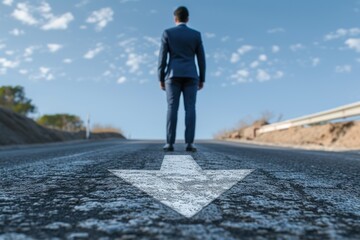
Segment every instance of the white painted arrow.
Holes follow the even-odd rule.
[[[160,170],[108,170],[112,173],[135,186],[184,216],[189,218],[193,216],[226,191],[253,171],[252,169],[230,170],[202,170],[190,155],[166,155],[162,163]]]

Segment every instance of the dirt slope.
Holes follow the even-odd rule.
[[[300,127],[294,127],[289,129],[260,134],[255,136],[246,132],[254,133],[254,126],[242,129],[229,133],[221,138],[234,139],[239,139],[250,140],[260,142],[302,146],[313,145],[343,149],[360,149],[360,122],[356,121],[350,121],[352,122],[330,123],[324,125]]]
[[[83,139],[85,138],[85,132],[83,131],[78,132],[74,133],[54,130],[46,128],[38,124],[31,119],[15,113],[9,110],[0,107],[0,145],[20,144],[43,143],[51,142],[72,140]],[[92,135],[92,139],[111,138],[125,138],[121,134],[115,133],[97,133]]]
[[[277,131],[269,133],[262,134],[256,137],[256,141],[269,142],[282,143],[300,145],[317,145],[329,147],[350,148],[360,148],[360,122],[347,122],[345,123],[335,123],[318,126],[306,127],[296,127],[281,131]]]

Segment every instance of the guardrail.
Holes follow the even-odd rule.
[[[256,130],[256,134],[259,134],[274,131],[286,129],[297,126],[312,124],[321,122],[351,117],[360,116],[360,101],[352,104],[346,105],[329,110],[309,115],[298,118],[293,119],[277,123],[266,125]]]

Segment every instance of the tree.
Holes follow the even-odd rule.
[[[26,116],[30,113],[35,113],[36,109],[35,105],[32,104],[32,100],[29,99],[25,97],[24,87],[20,86],[2,86],[4,87],[0,87],[0,106],[11,110],[15,112]]]
[[[44,126],[61,130],[70,131],[78,131],[83,129],[83,122],[79,117],[75,115],[65,114],[55,114],[51,115],[44,115],[37,119],[37,123],[38,123]]]

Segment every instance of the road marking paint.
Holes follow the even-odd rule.
[[[190,155],[166,155],[162,163],[160,170],[108,170],[112,173],[150,195],[165,205],[171,208],[189,219],[196,214],[230,188],[243,179],[253,171],[253,169],[225,170],[202,170],[201,168]]]

